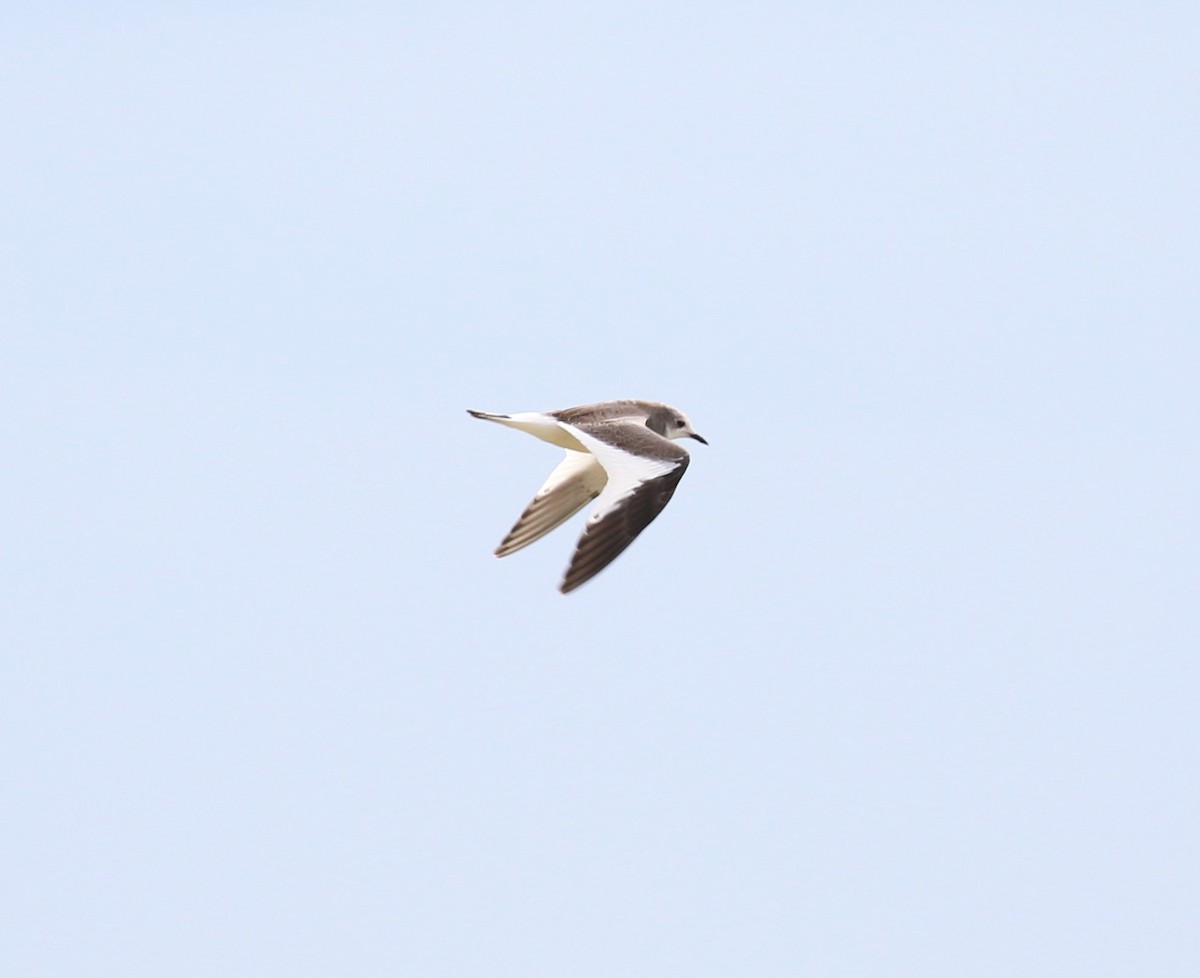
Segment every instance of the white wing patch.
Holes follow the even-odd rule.
[[[680,465],[680,460],[661,459],[632,454],[610,445],[577,427],[558,422],[588,449],[607,473],[608,481],[598,498],[596,504],[588,518],[589,525],[597,523],[620,502],[630,496],[644,483],[670,473]]]

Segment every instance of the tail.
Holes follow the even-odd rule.
[[[587,451],[579,441],[561,426],[553,414],[546,414],[538,412],[527,412],[508,414],[496,414],[468,409],[468,413],[477,418],[494,422],[531,434],[538,438],[566,449],[583,452]]]
[[[469,409],[466,410],[471,416],[482,419],[503,422],[510,419],[510,415],[491,413]]]

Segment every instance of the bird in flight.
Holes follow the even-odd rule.
[[[592,500],[596,501],[559,589],[568,594],[604,569],[657,517],[670,500],[689,463],[689,454],[673,440],[688,437],[707,445],[682,412],[663,404],[636,400],[616,400],[544,413],[495,414],[468,409],[472,416],[516,428],[565,449],[565,455],[494,552],[502,558],[536,541],[577,513]]]

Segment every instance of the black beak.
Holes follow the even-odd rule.
[[[688,436],[694,439],[707,446],[708,444],[707,440],[701,436],[695,433],[692,433]]]

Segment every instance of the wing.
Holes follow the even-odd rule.
[[[560,588],[563,593],[568,593],[592,578],[622,553],[667,505],[688,465],[689,457],[685,450],[639,424],[570,425],[560,421],[588,448],[607,474],[608,480],[587,523]]]
[[[591,454],[567,449],[563,459],[550,475],[496,550],[495,555],[502,558],[538,540],[575,514],[600,493],[608,477],[602,467]]]

